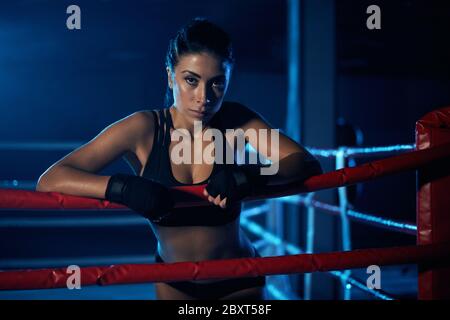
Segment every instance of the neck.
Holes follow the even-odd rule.
[[[170,114],[171,114],[173,125],[175,129],[187,129],[190,134],[190,135],[193,139],[198,137],[194,135],[199,133],[195,131],[194,121],[190,119],[183,114],[179,112],[178,111],[176,107],[172,106],[169,109]],[[202,129],[201,133],[203,134],[204,131],[208,128],[209,128],[208,123],[204,121],[202,121]]]

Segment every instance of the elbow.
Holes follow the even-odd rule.
[[[322,167],[320,163],[317,159],[311,159],[313,160],[306,161],[304,164],[303,169],[302,180],[305,180],[310,178],[311,177],[323,174],[324,173]]]
[[[320,175],[324,173],[323,169],[320,163],[317,159],[315,159],[312,164],[311,167],[311,171],[313,176],[318,175]]]
[[[51,190],[47,175],[44,172],[39,178],[36,185],[35,191],[42,192],[51,192]]]
[[[58,190],[59,189],[58,178],[59,177],[58,172],[53,169],[49,170],[48,170],[41,175],[38,179],[35,190],[41,192],[54,192]]]
[[[66,179],[65,165],[53,165],[44,172],[38,179],[35,190],[41,192],[60,192],[64,185],[63,183]]]
[[[300,153],[294,153],[288,156],[282,160],[286,166],[286,168],[290,171],[284,170],[284,175],[289,175],[292,179],[303,181],[310,178],[310,177],[323,174],[323,170],[321,165],[319,161],[315,157],[308,153],[306,154],[298,152]]]

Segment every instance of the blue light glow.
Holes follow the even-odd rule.
[[[339,152],[343,152],[345,156],[352,156],[352,157],[369,155],[372,156],[375,154],[406,151],[415,150],[415,144],[409,144],[405,145],[399,145],[385,146],[375,147],[353,148],[341,147],[339,150],[335,149],[322,149],[310,147],[306,147],[308,151],[315,156],[328,158],[337,156]]]

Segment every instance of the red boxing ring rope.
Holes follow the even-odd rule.
[[[414,246],[366,249],[342,252],[292,255],[288,256],[257,258],[248,258],[160,264],[130,264],[111,266],[81,268],[82,276],[81,285],[91,285],[95,284],[108,285],[121,283],[200,280],[278,274],[303,273],[357,268],[374,264],[379,265],[417,263],[430,263],[450,258],[450,244],[444,243]],[[294,183],[287,186],[271,186],[265,194],[247,198],[244,200],[256,200],[266,198],[283,196],[349,185],[395,173],[419,168],[434,161],[450,156],[450,144],[444,144],[428,149],[411,152],[351,168],[346,168],[310,178],[301,185]],[[11,190],[0,190],[0,208],[17,209],[80,209],[125,208],[110,202],[52,193]],[[68,276],[65,269],[51,269],[4,271],[0,273],[0,289],[31,289],[65,287]],[[196,206],[208,204],[202,193],[204,186],[190,186],[173,188],[176,207]]]
[[[214,279],[281,274],[320,272],[365,267],[375,264],[379,266],[384,265],[419,263],[433,264],[450,258],[450,243],[428,245],[363,249],[350,251],[312,254],[304,254],[258,258],[246,258],[202,261],[198,262],[189,262],[115,265],[107,267],[87,267],[81,268],[81,285],[107,285],[152,282],[158,282]],[[13,289],[42,289],[66,287],[67,278],[71,275],[67,273],[65,267],[55,269],[23,270],[0,272],[0,290]]]
[[[245,198],[246,201],[280,197],[332,188],[346,186],[401,172],[416,169],[438,159],[450,157],[450,143],[427,149],[414,151],[350,168],[345,168],[309,178],[300,185],[296,183],[280,186],[268,186],[264,194]],[[104,200],[100,200],[68,195],[52,192],[47,193],[8,189],[0,189],[0,209],[122,209],[127,207]],[[203,191],[205,185],[186,186],[172,188],[176,208],[198,206],[213,205],[206,201]]]

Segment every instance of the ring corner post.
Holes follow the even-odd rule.
[[[428,244],[433,244],[445,242],[450,242],[450,198],[448,195],[450,188],[450,171],[448,167],[448,159],[443,159],[417,170],[417,244],[421,245]],[[430,112],[416,123],[416,150],[431,148],[444,143],[450,142],[450,107],[440,109]],[[419,273],[418,278],[418,300],[450,299],[450,266],[435,266],[419,264],[418,269]]]

